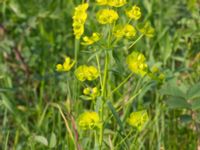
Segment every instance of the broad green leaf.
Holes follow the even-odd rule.
[[[170,97],[166,102],[169,107],[169,108],[176,109],[181,108],[185,108],[189,109],[191,107],[189,103],[186,103],[188,102],[184,99],[180,97]]]
[[[173,85],[166,84],[160,91],[160,93],[164,95],[168,95],[172,96],[185,98],[185,93],[180,90],[177,86]]]
[[[162,89],[160,91],[161,94],[166,95],[175,96],[184,98],[185,96],[185,94],[178,88],[174,86],[172,87],[170,87]]]
[[[195,110],[200,110],[200,99],[196,99],[192,101],[192,109]]]
[[[35,141],[40,143],[46,146],[48,146],[48,142],[46,138],[43,136],[34,136],[33,138]]]
[[[187,99],[194,99],[200,97],[200,83],[198,83],[194,85],[190,88],[189,89],[187,92]]]

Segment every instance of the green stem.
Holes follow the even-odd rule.
[[[109,24],[108,29],[109,29],[108,33],[108,37],[107,50],[105,50],[105,56],[106,54],[105,59],[104,74],[103,78],[102,91],[101,95],[102,99],[100,112],[98,113],[100,113],[101,123],[100,130],[99,145],[99,150],[103,149],[102,148],[103,139],[104,127],[104,118],[103,120],[104,112],[104,104],[107,97],[107,88],[106,84],[107,86],[108,77],[108,73],[109,57],[109,51],[111,47],[111,40],[112,36],[111,29],[112,28]]]
[[[134,92],[135,93],[137,92],[141,84],[143,78],[141,78],[137,81],[136,86]],[[125,120],[127,116],[128,115],[131,108],[131,107],[130,103],[127,107],[126,111],[125,111],[123,120]],[[134,95],[135,95],[136,94],[134,94]],[[135,98],[135,97],[134,96],[134,98]]]
[[[117,149],[117,147],[121,145],[134,131],[132,130],[130,130],[128,134],[115,146],[115,149]]]
[[[136,144],[137,140],[137,136],[139,135],[139,131],[138,133],[137,131],[134,137],[134,139],[132,143],[134,144],[132,145],[136,145],[137,143]]]
[[[78,56],[80,45],[80,40],[79,39],[75,39],[75,55],[74,53],[75,57],[75,61],[76,65],[75,63],[75,70],[77,68],[77,64]]]
[[[106,85],[108,73],[108,67],[109,59],[109,55],[107,51],[106,52],[106,57],[104,71],[104,75],[102,89],[102,97],[104,97],[105,99],[106,95]]]
[[[101,90],[103,88],[102,77],[101,72],[101,68],[98,54],[96,53],[96,59],[98,68],[100,75],[100,80]],[[96,49],[94,50],[96,51]]]
[[[69,136],[71,139],[74,145],[76,145],[76,142],[74,138],[72,130],[70,128],[69,123],[66,117],[65,116],[64,111],[63,113],[62,109],[59,104],[55,103],[49,103],[49,105],[58,109],[61,116],[64,121],[66,128],[69,134]]]
[[[144,35],[142,34],[127,48],[129,49],[133,47]]]
[[[75,61],[75,69],[77,69],[78,63],[78,57],[80,46],[80,40],[79,39],[75,39],[75,51],[74,55],[75,59],[74,57]],[[76,100],[78,96],[79,91],[78,90],[79,84],[78,86],[78,82],[75,78],[74,83],[74,91],[73,89],[74,92],[72,93],[76,93],[74,95],[74,100]]]
[[[106,52],[106,57],[104,71],[103,83],[102,87],[102,91],[101,95],[103,99],[101,105],[100,115],[101,121],[102,122],[100,127],[100,131],[99,144],[99,149],[101,150],[103,141],[104,124],[103,116],[104,108],[104,104],[106,97],[107,92],[106,94],[106,89],[107,85],[106,87],[108,76],[108,69],[109,59],[109,55],[107,51]]]
[[[131,24],[129,23],[133,20],[131,18],[129,19],[127,24]]]
[[[112,94],[116,91],[123,85],[128,81],[133,74],[132,72],[130,75],[129,73],[129,76],[124,79],[114,90],[112,90],[111,94]]]

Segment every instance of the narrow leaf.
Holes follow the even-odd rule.
[[[123,130],[123,125],[118,114],[110,101],[108,101],[107,104],[112,113],[116,120],[121,130]]]

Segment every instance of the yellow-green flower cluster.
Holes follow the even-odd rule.
[[[83,3],[85,4],[82,4],[76,7],[75,10],[73,18],[73,26],[72,24],[73,28],[74,34],[76,38],[76,39],[80,39],[81,36],[84,32],[84,25],[87,18],[87,12],[86,12],[88,8],[89,4],[88,6],[88,3]]]
[[[136,34],[136,30],[132,25],[128,24],[127,24],[123,26],[122,25],[118,25],[114,27],[113,32],[114,36],[117,38],[123,38],[121,37],[131,38],[135,36]]]
[[[135,5],[131,8],[131,9],[126,11],[126,15],[130,18],[136,20],[140,19],[141,15],[141,12],[139,7]]]
[[[153,28],[149,22],[145,23],[144,27],[140,29],[140,32],[146,36],[150,38],[152,38],[154,35],[155,29]]]
[[[140,131],[141,131],[146,123],[149,119],[148,114],[146,110],[142,110],[142,111],[133,112],[131,113],[129,119],[128,117],[127,121],[131,126],[135,127]]]
[[[99,10],[96,15],[97,21],[101,24],[110,24],[117,20],[119,17],[116,11],[115,11],[111,9],[101,9],[103,10]]]
[[[89,36],[84,36],[83,39],[84,42],[81,43],[84,45],[91,45],[98,41],[99,41],[100,37],[100,34],[96,32],[95,32],[91,35],[93,36],[87,37]]]
[[[62,64],[57,64],[56,66],[56,70],[59,72],[63,72],[68,71],[74,66],[75,62],[76,61],[71,60],[71,58],[70,57],[66,57],[64,63]]]
[[[78,124],[81,129],[85,130],[90,129],[94,129],[95,127],[99,127],[100,123],[100,118],[98,114],[96,112],[88,111],[89,112],[85,112],[80,115],[78,120]]]
[[[163,81],[164,79],[165,81],[165,74],[164,73],[160,73],[158,77],[159,79]]]
[[[85,87],[83,91],[84,95],[89,96],[91,100],[94,100],[98,95],[99,97],[100,92],[98,88],[97,87],[91,88],[92,87],[87,87],[86,89]]]
[[[99,76],[99,72],[98,72],[97,68],[93,67],[95,66],[90,66],[83,65],[79,66],[75,71],[75,74],[78,80],[83,81],[88,80],[90,81],[95,79]]]
[[[126,60],[127,63],[130,70],[136,74],[138,74],[142,76],[143,76],[147,73],[146,69],[147,70],[146,58],[145,57],[142,53],[135,51],[134,51],[130,54],[129,54]]]
[[[154,65],[151,69],[149,73],[150,74],[148,74],[151,79],[161,81],[165,80],[165,74],[161,72],[159,68],[158,67]]]
[[[97,4],[100,5],[108,5],[114,7],[120,7],[126,4],[127,3],[126,0],[96,0]]]
[[[134,27],[131,25],[130,24],[126,24],[124,27],[123,32],[124,32],[124,36],[128,38],[133,37],[136,35],[136,31]]]

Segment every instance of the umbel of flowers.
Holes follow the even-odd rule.
[[[98,6],[107,5],[112,8],[100,9],[96,14],[97,22],[103,25],[107,24],[111,24],[117,21],[119,18],[117,11],[113,10],[112,7],[121,7],[127,4],[126,0],[96,0]],[[84,32],[84,25],[87,18],[87,10],[89,6],[87,2],[76,7],[73,18],[73,29],[76,39],[80,39]],[[134,51],[129,55],[127,57],[126,62],[130,70],[134,73],[143,76],[147,74],[147,68],[146,59],[144,55],[138,51]],[[99,127],[100,119],[99,114],[91,111],[87,111],[81,115],[80,115],[78,123],[81,128],[85,130],[88,129],[94,129],[95,127]],[[80,65],[75,71],[75,75],[77,79],[83,82],[87,80],[90,81],[97,79],[100,73],[96,67],[94,66]],[[114,37],[119,38],[124,37],[128,39],[135,37],[137,32],[135,27],[129,23],[125,24],[117,24],[113,27],[112,32]],[[128,120],[129,125],[136,126],[139,130],[148,119],[148,115],[145,110],[141,112],[133,112]],[[141,15],[142,15],[139,7],[135,5],[130,9],[127,9],[125,13],[129,19],[137,20],[140,19]],[[91,45],[97,43],[101,39],[100,34],[95,32],[90,36],[85,36],[84,35],[82,45]],[[68,57],[66,57],[65,62],[57,65],[57,71],[69,71],[73,66],[75,62]],[[91,88],[92,87],[87,87],[83,89],[83,94],[92,98],[90,99],[95,99],[100,93],[97,87]],[[154,32],[154,29],[148,25],[146,25],[140,30],[142,34],[146,34],[152,37]],[[140,124],[140,126],[137,125]]]
[[[115,24],[119,17],[118,12],[111,7],[121,7],[127,4],[126,0],[97,0],[97,5],[104,6],[110,6],[110,8],[104,8],[99,10],[96,14],[96,18],[98,23],[103,25],[115,23],[112,30],[113,36],[118,39],[124,37],[128,39],[135,37],[137,32],[135,27],[131,23],[123,24]],[[134,73],[143,76],[147,74],[147,67],[146,59],[144,55],[138,51],[134,51],[129,55],[127,57],[126,62],[130,70]],[[88,7],[87,2],[76,7],[73,19],[73,24],[74,34],[76,38],[80,38],[84,32],[84,24],[87,17],[86,11]],[[100,72],[93,66],[81,65],[75,70],[75,74],[78,80],[82,81],[82,82],[87,80],[90,81],[94,80],[98,78]],[[91,112],[86,112],[80,116],[79,121],[79,126],[84,129],[91,129],[99,123],[94,123],[100,121],[97,113]],[[130,20],[136,20],[140,19],[142,14],[138,6],[135,5],[128,9],[124,12]],[[82,45],[92,45],[98,42],[101,38],[100,33],[95,32],[90,36],[85,36],[81,39],[83,39]],[[97,87],[91,88],[92,87],[87,87],[83,89],[83,94],[93,98],[94,100],[100,93]],[[142,30],[141,28],[141,33],[145,35],[145,34],[149,32],[153,33],[154,29],[146,26]],[[147,119],[140,123],[141,127],[145,123]],[[129,118],[129,124],[133,125],[133,121],[131,122]],[[137,115],[139,119],[141,115]],[[95,114],[90,116],[89,114]],[[151,31],[147,30],[150,28]],[[144,115],[147,116],[147,113]]]
[[[91,110],[87,110],[80,115],[77,120],[80,129],[87,130],[99,130],[99,137],[100,135],[99,144],[101,148],[103,137],[103,132],[104,116],[103,112],[104,102],[107,98],[106,92],[106,88],[108,71],[108,49],[115,50],[114,48],[118,41],[126,39],[128,40],[130,45],[126,45],[131,49],[138,40],[144,36],[153,37],[154,33],[154,29],[149,23],[145,23],[143,27],[141,28],[134,26],[141,18],[142,14],[140,9],[138,6],[134,5],[125,9],[124,14],[126,15],[127,21],[126,23],[120,23],[120,16],[118,13],[118,7],[125,7],[128,5],[126,0],[96,0],[96,4],[100,7],[99,8],[95,15],[96,22],[98,23],[100,29],[106,27],[109,29],[108,34],[102,36],[101,33],[95,32],[95,31],[89,35],[84,35],[84,28],[87,17],[87,10],[89,7],[89,3],[84,3],[76,7],[74,12],[73,21],[73,31],[76,39],[82,39],[81,44],[84,46],[90,46],[90,48],[94,48],[96,52],[96,46],[101,49],[103,54],[105,54],[104,71],[100,68],[102,67],[97,56],[96,55],[97,61],[96,65],[87,65],[85,64],[79,65],[78,62],[75,62],[68,57],[67,56],[63,64],[59,64],[56,66],[56,70],[61,72],[68,71],[73,67],[74,63],[77,63],[74,73],[76,77],[84,87],[82,91],[84,97],[88,100],[92,100],[93,103],[95,103],[98,96],[101,96],[102,100],[102,108],[98,111]],[[135,50],[127,55],[125,63],[132,73],[138,76],[142,77],[149,76],[151,77],[153,73],[150,70],[147,64],[145,55],[138,51]],[[144,126],[148,121],[148,114],[146,110],[132,112],[130,116],[127,120],[128,124],[135,127],[140,131],[142,130]],[[100,46],[102,38],[106,38],[107,44]],[[133,24],[132,21],[134,21],[134,25]],[[97,80],[94,82],[92,81]]]
[[[141,131],[148,120],[149,119],[148,114],[146,110],[140,110],[142,111],[133,112],[131,113],[129,119],[128,117],[127,121],[131,126],[135,127],[140,131]]]
[[[84,130],[90,129],[94,129],[95,127],[99,127],[100,123],[100,119],[98,113],[90,111],[89,111],[82,113],[79,117],[78,121],[78,125]]]

